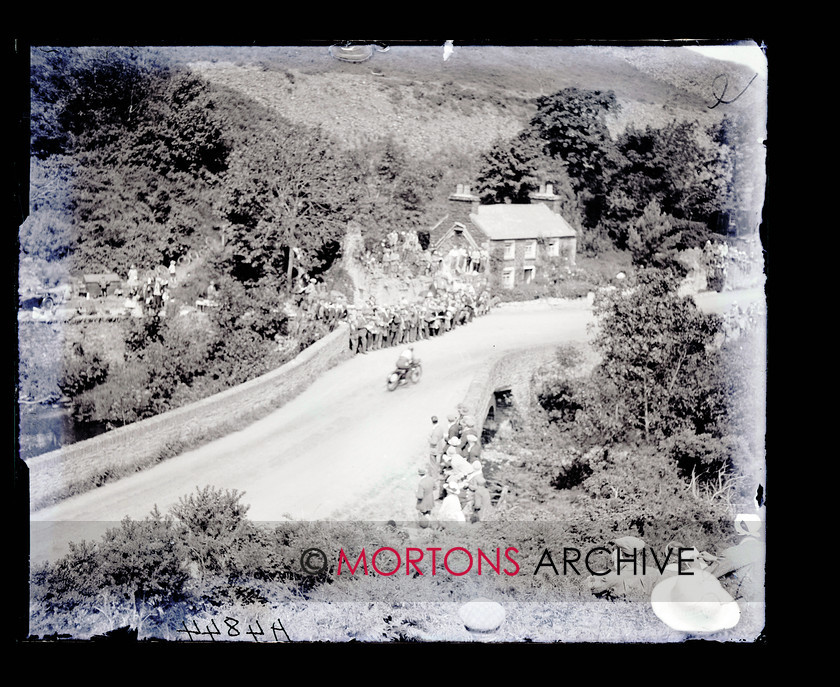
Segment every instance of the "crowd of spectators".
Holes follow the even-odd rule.
[[[702,265],[708,275],[709,287],[719,291],[736,289],[751,286],[763,273],[763,256],[755,249],[742,249],[725,241],[717,242],[707,241],[703,249],[702,260]]]
[[[423,249],[417,231],[391,231],[380,242],[363,251],[359,257],[360,264],[371,274],[383,276],[401,276],[407,279],[418,276],[430,276],[436,274],[443,267],[455,274],[472,274],[484,271],[489,263],[489,255],[486,250],[478,247],[472,248],[462,247],[444,255],[439,251],[432,248]]]
[[[437,416],[432,417],[432,429],[429,435],[429,465],[420,467],[418,471],[421,477],[416,494],[420,526],[427,527],[434,523],[443,529],[452,523],[474,523],[489,519],[492,509],[492,502],[480,459],[482,451],[479,434],[474,417],[462,405],[457,411],[448,415],[445,422],[440,422]]]
[[[766,315],[763,302],[751,302],[744,307],[736,302],[721,316],[723,340],[730,341],[736,341],[751,331],[761,322],[765,321]]]
[[[290,322],[289,333],[293,334],[308,323],[319,323],[331,332],[341,320],[349,324],[349,347],[355,353],[365,353],[383,348],[407,344],[441,335],[488,312],[497,301],[484,288],[478,294],[471,284],[450,280],[438,282],[422,297],[411,301],[404,297],[394,303],[378,303],[373,295],[359,303],[350,303],[343,294],[333,291],[328,292],[314,279],[310,279],[306,285],[298,288],[294,303],[286,309]]]
[[[439,336],[488,312],[493,303],[486,289],[477,294],[472,286],[455,283],[451,289],[436,289],[428,291],[423,298],[410,302],[404,298],[394,304],[379,304],[372,297],[363,303],[347,306],[347,320],[350,327],[350,349],[355,353],[365,354],[369,351],[410,343]]]
[[[174,262],[169,267],[161,266],[154,270],[148,270],[142,276],[134,263],[130,266],[125,284],[126,295],[133,311],[149,315],[161,315],[165,310],[166,306],[171,299],[171,288],[177,284],[177,277]]]

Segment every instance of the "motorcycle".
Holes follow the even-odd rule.
[[[408,383],[409,380],[416,384],[420,380],[422,373],[422,367],[419,359],[416,359],[410,363],[408,368],[397,368],[390,374],[387,380],[387,390],[394,391],[397,387]]]

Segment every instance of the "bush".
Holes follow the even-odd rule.
[[[544,382],[542,387],[537,393],[537,398],[541,407],[548,412],[549,421],[555,423],[567,423],[574,422],[576,414],[583,406],[575,399],[575,390],[572,382],[568,379],[556,378]]]
[[[122,522],[120,527],[109,530],[103,538],[99,550],[100,573],[106,585],[116,588],[126,599],[141,599],[149,603],[172,603],[183,598],[184,587],[189,577],[184,561],[182,545],[178,540],[175,526],[171,516],[162,517],[156,508],[150,516],[141,521],[134,521],[127,517]]]
[[[118,624],[129,622],[136,628],[148,619],[163,617],[163,612],[187,598],[186,587],[189,577],[182,546],[171,517],[164,517],[155,509],[150,516],[141,521],[134,521],[126,517],[118,527],[109,529],[99,543],[70,543],[70,552],[54,564],[45,564],[33,570],[31,592],[35,607],[33,618],[45,628],[65,632],[71,628],[65,616],[72,614],[75,636],[100,632],[104,621],[112,629]]]
[[[571,464],[562,467],[559,473],[552,479],[551,483],[557,490],[571,489],[576,487],[583,483],[592,473],[592,469],[586,461],[580,457],[576,457]]]
[[[103,355],[96,351],[91,351],[83,347],[81,343],[76,343],[73,348],[72,355],[65,359],[63,373],[59,381],[59,387],[64,395],[74,398],[82,393],[104,382],[108,375],[109,366]]]
[[[733,435],[717,436],[710,434],[697,434],[690,430],[686,430],[660,442],[660,449],[676,464],[679,476],[686,480],[694,480],[698,485],[700,491],[716,491],[729,484],[734,488],[733,477],[742,473],[751,464],[749,447],[744,439]],[[736,493],[727,494],[731,497],[736,497]]]
[[[181,498],[171,511],[182,527],[181,533],[188,553],[189,560],[197,564],[202,575],[207,573],[218,574],[235,574],[239,568],[236,555],[237,542],[251,526],[245,517],[249,507],[240,501],[244,493],[233,490],[222,490],[209,486],[196,489],[195,493]]]
[[[709,499],[693,494],[684,480],[679,476],[676,464],[666,452],[653,447],[615,447],[593,455],[589,462],[592,473],[580,486],[589,497],[584,508],[595,520],[617,518],[626,533],[634,532],[652,546],[663,547],[674,540],[708,551],[720,550],[721,544],[731,540],[733,514],[728,500],[724,498]]]

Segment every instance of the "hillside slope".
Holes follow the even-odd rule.
[[[557,47],[459,46],[447,61],[439,47],[395,46],[361,63],[345,63],[332,58],[325,47],[302,47],[222,49],[182,55],[192,67],[217,86],[237,90],[293,122],[324,126],[349,148],[374,138],[393,136],[417,156],[438,156],[453,152],[474,156],[487,149],[497,137],[510,137],[523,128],[535,111],[536,98],[570,87],[614,91],[622,109],[610,124],[616,133],[630,123],[658,125],[669,120],[690,118],[712,123],[726,111],[712,108],[717,78],[722,70],[734,72],[733,81],[746,83],[746,72],[732,64],[719,63],[681,48],[598,46]],[[752,107],[753,103],[745,99],[732,106]]]

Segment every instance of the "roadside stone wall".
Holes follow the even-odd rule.
[[[282,366],[255,379],[196,402],[151,418],[118,428],[101,435],[28,459],[31,510],[37,510],[67,496],[68,486],[95,485],[111,468],[116,474],[128,467],[145,467],[238,429],[278,408],[302,392],[323,372],[351,356],[348,344],[348,325],[342,322],[336,329]]]

